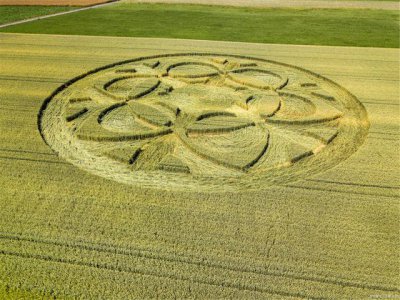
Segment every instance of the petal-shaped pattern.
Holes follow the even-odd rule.
[[[246,100],[246,104],[249,111],[251,112],[253,111],[258,114],[263,118],[271,117],[280,110],[281,106],[281,99],[278,94],[274,92],[270,92],[269,94],[265,94],[255,95],[249,96]]]
[[[148,62],[140,64],[130,64],[124,65],[115,69],[115,73],[124,73],[128,75],[131,74],[135,74],[135,76],[142,77],[157,77],[158,73],[155,69],[155,68],[159,66],[160,62],[156,60],[154,61]]]
[[[306,124],[321,123],[334,120],[339,118],[342,116],[342,112],[332,105],[329,101],[319,97],[314,97],[285,93],[280,93],[282,100],[282,105],[280,110],[274,116],[267,118],[267,122],[272,123],[299,124]]]
[[[109,111],[101,118],[101,126],[105,129],[113,132],[120,133],[124,133],[141,132],[146,131],[152,129],[152,127],[148,126],[139,120],[133,113],[129,106],[123,103],[123,105]]]
[[[325,144],[328,144],[334,140],[338,134],[338,129],[335,127],[325,126],[321,125],[323,126],[309,127],[303,131],[308,135],[313,137],[321,141]]]
[[[135,159],[131,166],[135,169],[142,170],[153,170],[162,168],[162,162],[165,161],[166,157],[172,154],[174,149],[174,145],[173,141],[163,140],[157,139],[148,143],[141,148],[140,153]]]
[[[179,62],[168,67],[167,69],[169,76],[177,78],[194,78],[209,77],[217,75],[220,73],[219,69],[215,66],[211,64],[198,62]]]
[[[158,87],[161,82],[156,78],[152,78],[130,77],[120,77],[106,83],[103,87],[106,92],[112,96],[117,99],[126,100],[136,99],[144,96],[152,92]]]
[[[94,86],[98,91],[107,96],[117,100],[126,100],[137,99],[149,94],[155,90],[159,86],[161,82],[156,76],[150,75],[131,74],[125,75],[118,74],[114,72],[109,72],[101,77],[96,79]]]
[[[119,161],[126,164],[133,164],[141,153],[142,151],[142,147],[144,142],[142,141],[143,142],[138,142],[138,144],[133,146],[134,145],[123,147],[117,147],[108,151],[104,152],[105,155],[117,161]]]
[[[213,134],[217,134],[221,133],[230,132],[241,129],[251,126],[255,125],[254,121],[247,119],[239,118],[234,115],[227,112],[209,112],[199,116],[196,121],[188,126],[186,130],[187,134],[206,134],[208,133]]]
[[[134,118],[126,111],[127,103],[118,103],[113,105],[97,109],[90,114],[82,123],[77,131],[77,137],[83,140],[104,141],[114,142],[118,141],[137,140],[147,139],[168,134],[173,131],[167,127],[157,127],[147,126],[147,124],[142,122],[137,118]],[[110,114],[113,114],[111,118],[107,119]],[[112,120],[116,118],[116,124]],[[104,121],[105,126],[102,125]]]
[[[168,154],[161,161],[157,167],[162,170],[171,172],[190,173],[190,169],[189,166],[178,157],[174,155]]]
[[[232,80],[238,83],[251,87],[268,90],[275,90],[280,88],[284,86],[287,82],[287,78],[283,76],[267,70],[252,68],[242,68],[244,69],[239,69],[229,72],[228,77]]]
[[[204,134],[188,135],[184,135],[181,137],[186,146],[203,158],[226,167],[244,171],[250,168],[257,163],[267,150],[269,134],[267,128],[262,124],[257,124],[257,125],[242,129],[231,131],[223,134],[213,135]]]
[[[73,121],[80,117],[81,117],[89,112],[89,109],[86,107],[81,107],[77,106],[79,107],[69,107],[67,108],[66,117],[66,121],[69,122]]]
[[[130,101],[128,105],[134,115],[141,120],[148,123],[149,125],[162,126],[171,126],[174,120],[174,116],[171,111],[164,107],[160,107],[156,108],[155,106],[142,103],[134,101]]]
[[[285,166],[312,155],[325,145],[321,140],[315,137],[311,136],[297,128],[291,130],[287,128],[275,127],[270,128],[270,140],[268,152],[265,155],[260,162],[260,166],[267,168],[274,168],[278,166]]]

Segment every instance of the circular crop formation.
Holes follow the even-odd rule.
[[[98,175],[121,182],[138,186],[166,189],[195,190],[213,192],[260,189],[313,175],[330,168],[354,153],[364,140],[369,126],[365,110],[358,100],[346,90],[324,77],[297,67],[269,60],[233,55],[190,53],[150,56],[124,61],[99,68],[73,79],[57,89],[44,103],[39,114],[39,130],[49,146],[63,158],[77,166]]]

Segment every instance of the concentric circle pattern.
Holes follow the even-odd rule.
[[[199,190],[213,192],[253,189],[260,189],[313,175],[332,167],[356,151],[365,138],[368,128],[368,122],[365,110],[356,98],[343,88],[321,76],[294,66],[262,59],[231,55],[189,53],[161,55],[120,62],[91,71],[68,82],[58,89],[45,101],[39,114],[39,128],[44,139],[60,156],[79,167],[98,175],[132,185],[165,189]]]

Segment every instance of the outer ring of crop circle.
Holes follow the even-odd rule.
[[[279,184],[283,184],[297,180],[303,179],[303,175],[309,177],[310,173],[315,174],[322,172],[320,166],[323,165],[329,169],[343,161],[353,154],[363,144],[369,128],[369,123],[366,111],[361,102],[352,94],[346,89],[331,80],[311,71],[299,67],[284,63],[266,59],[241,55],[218,53],[201,53],[180,53],[145,56],[113,63],[92,70],[73,78],[57,88],[50,96],[45,99],[38,113],[38,129],[43,139],[50,148],[60,156],[78,167],[97,175],[131,185],[144,186],[149,188],[164,189],[192,190],[210,192],[253,190],[258,190],[270,187]],[[245,59],[273,64],[283,67],[296,70],[314,77],[342,91],[357,109],[359,117],[359,124],[357,134],[360,139],[350,140],[346,140],[344,136],[339,136],[334,140],[341,140],[341,147],[336,147],[336,149],[350,148],[351,151],[341,153],[343,157],[339,157],[338,151],[331,151],[333,158],[339,158],[338,160],[332,159],[328,161],[321,160],[319,155],[312,156],[313,162],[312,166],[305,164],[308,160],[298,162],[289,167],[278,169],[274,172],[276,176],[270,177],[267,182],[265,176],[256,176],[248,174],[240,177],[226,177],[222,180],[218,176],[208,177],[191,177],[188,185],[187,175],[183,176],[177,175],[173,176],[177,179],[185,177],[186,182],[179,184],[177,180],[171,180],[166,177],[160,182],[156,182],[146,181],[145,183],[122,180],[101,172],[95,172],[93,167],[76,163],[76,160],[68,159],[58,151],[49,143],[43,130],[43,121],[46,110],[56,96],[63,91],[76,82],[83,79],[88,76],[116,66],[153,59],[171,57],[178,57],[182,56],[225,57],[230,57],[238,59]],[[327,147],[325,151],[333,147]]]

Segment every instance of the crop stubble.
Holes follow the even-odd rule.
[[[290,46],[118,38],[58,37],[3,34],[1,38],[2,80],[1,128],[7,128],[1,136],[1,171],[0,184],[2,190],[0,228],[0,280],[3,292],[35,295],[143,297],[187,297],[191,295],[202,297],[295,297],[306,298],[383,295],[398,295],[398,257],[394,254],[399,245],[397,233],[398,224],[398,97],[397,50]],[[37,129],[36,116],[44,98],[58,86],[73,77],[100,66],[120,60],[163,52],[175,53],[189,50],[209,52],[217,48],[230,53],[267,58],[303,67],[334,80],[354,93],[366,107],[371,125],[368,138],[358,151],[336,167],[301,181],[253,192],[211,194],[153,190],[135,188],[86,173],[58,158],[42,141]]]

